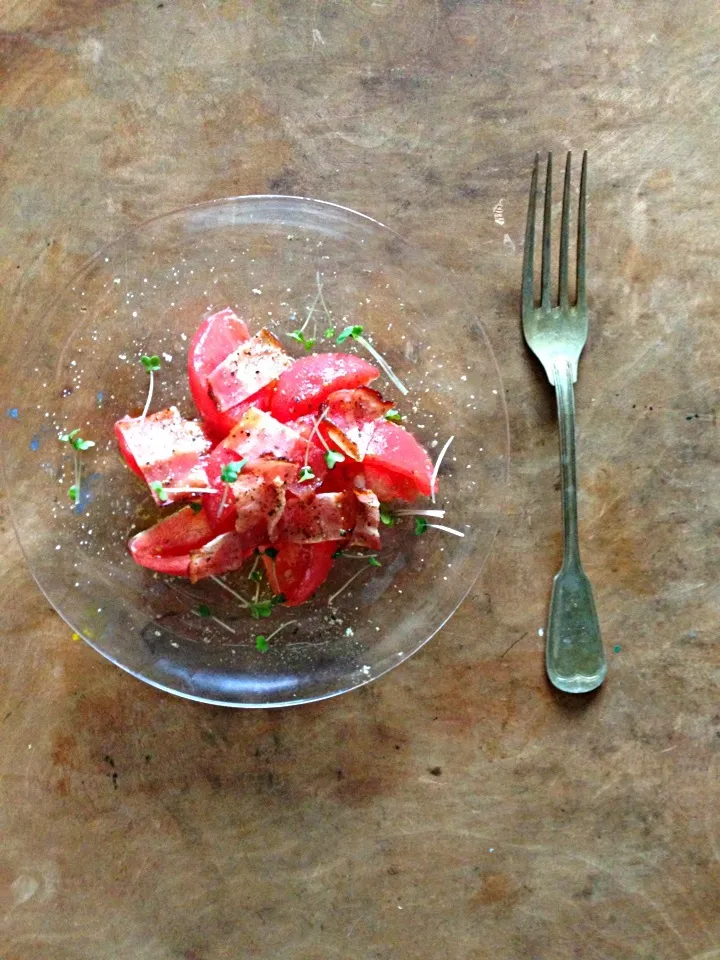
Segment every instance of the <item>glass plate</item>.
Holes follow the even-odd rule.
[[[412,655],[448,620],[474,583],[491,549],[503,507],[508,465],[508,422],[497,364],[480,320],[459,292],[454,278],[380,223],[343,207],[302,198],[257,195],[194,205],[148,222],[97,254],[59,295],[48,314],[35,318],[22,360],[9,391],[8,414],[2,433],[2,453],[12,519],[28,564],[41,590],[70,627],[112,662],[157,687],[196,700],[242,707],[278,706],[311,701],[345,692],[376,678]],[[139,357],[159,353],[163,366],[155,378],[154,411],[175,403],[185,416],[195,416],[186,374],[187,346],[201,318],[230,304],[256,330],[264,324],[296,354],[303,349],[287,336],[316,303],[307,333],[317,328],[318,349],[361,350],[354,342],[339,348],[323,337],[325,327],[359,323],[410,391],[404,399],[384,376],[374,385],[397,403],[409,428],[435,458],[449,437],[455,437],[441,466],[437,507],[446,508],[444,523],[465,533],[463,538],[432,529],[417,537],[411,516],[383,529],[382,568],[349,558],[336,562],[328,582],[309,603],[289,611],[278,606],[270,619],[251,620],[231,595],[209,580],[194,585],[137,567],[126,550],[127,538],[158,518],[144,485],[128,470],[118,453],[113,433],[114,420],[142,408],[149,380]],[[80,503],[72,505],[67,490],[74,481],[73,451],[57,437],[74,428],[97,445],[79,456],[83,468]],[[254,587],[244,570],[226,577],[227,584],[247,597]],[[256,649],[256,637],[292,620],[263,653]],[[328,599],[359,569],[361,573],[331,605]],[[210,606],[213,618],[198,616],[198,604]],[[319,280],[329,316],[317,298]]]

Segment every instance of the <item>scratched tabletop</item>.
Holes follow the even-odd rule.
[[[718,587],[720,308],[720,8],[715,0],[586,0],[4,0],[0,6],[0,378],[6,383],[27,332],[28,320],[95,250],[130,227],[189,202],[236,194],[279,193],[313,196],[349,205],[393,226],[453,273],[488,331],[502,369],[511,429],[511,474],[498,540],[476,588],[446,628],[411,661],[367,688],[323,704],[277,711],[231,711],[182,702],[126,676],[74,637],[34,586],[3,508],[0,520],[0,957],[4,960],[445,960],[717,960],[720,956],[720,592]],[[553,694],[544,677],[542,629],[561,550],[555,397],[520,336],[518,296],[529,175],[535,150],[581,153],[590,153],[589,338],[577,388],[581,533],[609,658],[608,682],[590,699]],[[1,430],[13,430],[13,413],[2,408]]]

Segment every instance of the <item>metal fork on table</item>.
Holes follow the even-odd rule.
[[[559,293],[557,306],[551,305],[550,274],[551,246],[552,154],[548,156],[545,190],[542,249],[540,306],[536,307],[533,293],[535,217],[539,159],[537,154],[532,175],[525,241],[522,286],[522,322],[526,342],[542,364],[556,391],[559,419],[563,528],[563,562],[554,580],[546,642],[546,667],[549,678],[555,687],[565,692],[582,693],[595,689],[603,682],[607,668],[591,585],[582,567],[579,546],[577,511],[574,390],[580,354],[586,342],[588,328],[585,275],[586,234],[587,152],[583,155],[578,211],[576,279],[576,304],[570,305],[568,285],[571,154],[567,155],[562,206],[559,263]]]

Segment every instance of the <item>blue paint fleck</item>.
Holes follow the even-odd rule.
[[[7,416],[13,419],[17,420],[19,417],[19,410],[16,406],[12,408],[8,408],[7,412]]]
[[[99,390],[96,394],[96,398],[97,406],[102,408],[104,401],[105,396],[103,391]]]
[[[30,449],[33,451],[38,451],[40,444],[40,438],[36,435],[31,439],[30,444]]]

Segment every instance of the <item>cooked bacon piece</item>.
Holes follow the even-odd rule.
[[[201,579],[211,576],[218,576],[239,569],[245,561],[254,551],[254,544],[248,544],[248,538],[234,532],[230,532],[219,535],[199,549],[190,553],[189,566],[189,579],[194,583]]]
[[[345,539],[353,529],[357,507],[356,497],[349,490],[337,493],[322,493],[303,498],[295,498],[287,502],[281,522],[278,526],[276,540],[280,540],[298,543],[317,543]]]
[[[116,422],[115,429],[122,451],[132,468],[131,458],[148,484],[159,482],[166,488],[164,498],[156,491],[150,489],[157,504],[168,504],[191,497],[195,494],[193,488],[207,488],[208,478],[200,457],[210,449],[211,444],[206,436],[200,423],[182,418],[177,408],[173,406],[143,418],[124,417]]]
[[[355,524],[350,542],[352,546],[367,547],[376,550],[381,549],[381,542],[379,534],[380,512],[379,514],[380,502],[373,490],[361,489],[355,489],[353,492],[357,500],[357,511]]]
[[[384,401],[378,392],[368,387],[361,387],[351,390],[339,390],[327,397],[327,408],[321,426],[325,436],[331,441],[347,456],[356,461],[363,461],[376,428],[376,424],[392,407],[392,402]]]
[[[220,412],[224,412],[256,394],[263,388],[276,381],[281,374],[293,364],[292,358],[286,354],[277,338],[266,329],[262,329],[259,333],[242,343],[208,375],[207,380],[210,392]]]

